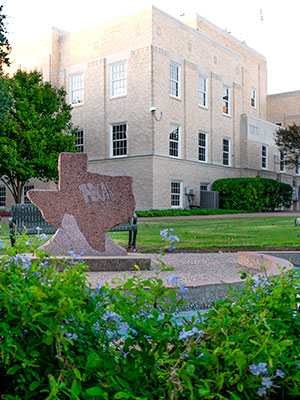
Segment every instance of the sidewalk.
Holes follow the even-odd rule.
[[[200,219],[223,218],[238,218],[261,217],[300,217],[300,212],[292,211],[280,211],[276,212],[270,212],[252,213],[230,214],[207,215],[180,216],[153,217],[146,218],[144,217],[138,217],[138,221],[156,220],[179,219]]]

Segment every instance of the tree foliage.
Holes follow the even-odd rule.
[[[294,123],[294,124],[285,128],[281,128],[275,132],[275,142],[278,147],[284,152],[285,156],[285,164],[287,165],[294,166],[299,165],[300,143],[300,126]]]
[[[24,185],[31,178],[36,178],[44,181],[57,180],[58,176],[57,165],[59,152],[74,151],[75,144],[74,136],[69,134],[74,132],[71,122],[71,106],[65,102],[65,92],[63,88],[59,89],[53,88],[49,82],[43,82],[41,73],[36,71],[28,73],[23,71],[18,71],[12,78],[7,77],[2,79],[10,101],[10,106],[5,116],[4,120],[0,121],[0,173],[1,179],[12,193],[16,203],[20,203]]]
[[[3,14],[3,5],[0,5],[0,74],[4,73],[3,72],[3,67],[4,65],[9,66],[10,64],[9,60],[9,56],[11,49],[8,40],[6,36],[8,32],[7,31],[5,22],[7,16]]]

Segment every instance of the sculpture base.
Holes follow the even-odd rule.
[[[87,271],[93,272],[110,271],[132,271],[136,270],[135,265],[137,265],[140,270],[146,270],[150,269],[151,263],[150,257],[139,253],[135,253],[134,255],[120,256],[84,256],[79,259],[83,260],[88,267]],[[64,270],[66,264],[73,261],[72,257],[54,256],[56,257],[44,257],[43,262],[47,261],[51,264],[55,262],[56,266],[60,271]],[[32,261],[36,261],[37,257],[33,254],[26,254]]]
[[[82,254],[85,256],[126,256],[127,252],[125,249],[116,243],[106,234],[105,237],[105,250],[102,252],[95,249],[90,246],[85,237],[79,229],[77,222],[73,215],[69,214],[65,214],[63,218],[62,225],[52,237],[51,239],[38,248],[40,250],[49,253],[53,256],[60,256],[58,255],[68,256],[72,253],[78,255]]]

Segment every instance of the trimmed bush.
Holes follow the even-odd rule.
[[[212,190],[220,192],[220,207],[224,209],[229,209],[242,210],[250,212],[273,211],[281,207],[288,208],[291,206],[292,198],[292,187],[289,185],[272,179],[260,178],[229,178],[215,181],[212,186]]]
[[[152,209],[154,210],[140,211],[136,211],[137,216],[146,218],[151,217],[161,217],[184,216],[211,215],[232,214],[243,213],[243,211],[241,210],[215,209],[193,209],[189,210],[175,209],[168,209],[164,210]]]

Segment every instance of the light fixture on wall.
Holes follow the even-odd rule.
[[[156,113],[157,110],[156,107],[153,106],[149,108],[149,110],[154,116],[156,120],[156,121],[160,121],[162,118],[162,112],[160,112],[160,116],[161,117],[157,118]]]

